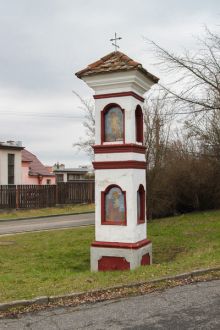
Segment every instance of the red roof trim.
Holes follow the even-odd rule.
[[[95,154],[112,153],[119,153],[132,152],[136,153],[145,154],[146,148],[146,147],[142,145],[132,144],[106,144],[101,145],[95,145],[93,146],[94,152]]]
[[[144,98],[143,97],[139,95],[134,92],[130,91],[126,92],[113,93],[101,94],[97,94],[93,96],[95,100],[96,99],[101,99],[108,98],[119,97],[132,96],[142,102],[144,102]]]
[[[130,160],[126,161],[97,161],[93,162],[93,166],[95,170],[104,169],[146,169],[146,163],[145,161],[141,161]]]
[[[145,239],[140,241],[139,241],[135,243],[131,243],[113,242],[95,241],[91,244],[92,247],[109,248],[114,248],[131,249],[138,249],[151,243],[151,241],[147,239]]]

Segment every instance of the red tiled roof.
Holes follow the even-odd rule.
[[[33,160],[33,156],[35,157],[37,156],[35,156],[26,150],[24,149],[22,152],[22,162],[32,162]]]
[[[37,175],[46,176],[54,176],[54,175],[50,173],[48,169],[43,165],[35,155],[25,149],[21,151],[22,155],[22,162],[30,162],[29,169],[29,175],[34,176],[39,176]]]
[[[150,73],[145,69],[143,68],[141,64],[133,60],[126,55],[118,51],[117,52],[113,52],[103,57],[99,60],[93,63],[88,65],[85,69],[81,70],[76,73],[76,76],[81,79],[82,77],[100,74],[105,73],[119,72],[122,71],[137,70],[143,73],[149,79],[156,83],[158,82],[159,78]]]

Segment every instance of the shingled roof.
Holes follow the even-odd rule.
[[[21,151],[22,155],[22,162],[29,162],[29,175],[32,176],[54,176],[54,174],[51,174],[48,169],[44,166],[36,156],[30,152],[24,149],[24,150]]]
[[[143,68],[141,64],[133,60],[126,55],[118,51],[114,52],[112,52],[109,54],[103,57],[99,60],[93,63],[88,65],[85,69],[81,70],[76,73],[76,76],[81,79],[84,77],[89,76],[106,73],[110,73],[124,71],[137,70],[141,72],[149,79],[155,83],[157,83],[159,79],[155,76],[147,71],[147,70]]]

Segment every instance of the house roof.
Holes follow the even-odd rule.
[[[91,64],[90,64],[84,69],[77,72],[76,75],[80,79],[86,76],[90,76],[99,74],[108,73],[119,72],[124,71],[137,70],[141,72],[149,79],[155,83],[159,82],[159,78],[158,78],[149,72],[145,69],[143,67],[140,63],[133,60],[126,55],[121,52],[117,51],[116,52],[112,52],[107,55],[103,57],[99,60]]]
[[[34,176],[40,176],[38,175],[45,176],[54,176],[54,175],[50,173],[48,169],[44,166],[36,156],[27,150],[25,149],[21,151],[22,155],[22,162],[26,162],[30,163],[29,166],[29,175]]]
[[[18,150],[20,150],[24,149],[24,146],[23,148],[20,141],[20,143],[17,141],[8,141],[6,142],[0,142],[0,149]]]
[[[65,172],[72,173],[86,173],[90,170],[87,168],[66,168],[62,169],[55,169],[54,172],[57,173],[65,173],[63,172],[67,173]]]

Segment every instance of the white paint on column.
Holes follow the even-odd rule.
[[[137,192],[140,184],[142,184],[146,191],[145,173],[145,169],[110,169],[106,170],[96,170],[96,175],[95,173],[96,181],[95,195],[96,201],[95,228],[95,237],[97,241],[117,242],[134,243],[138,241],[142,240],[146,238],[146,220],[144,224],[137,224]],[[105,190],[110,184],[116,184],[121,187],[122,191],[126,191],[127,220],[127,226],[111,225],[101,225],[101,192]]]
[[[95,157],[95,161],[125,161],[129,160],[142,161],[146,161],[145,156],[146,155],[132,152],[123,152],[121,153],[114,153],[96,154]]]

